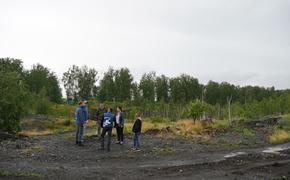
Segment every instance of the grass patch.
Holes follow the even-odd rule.
[[[253,130],[246,128],[244,128],[242,132],[244,136],[249,137],[255,137],[256,135]]]
[[[45,150],[44,146],[40,145],[35,145],[35,146],[28,148],[27,148],[23,150],[22,149],[22,154],[26,155],[27,156],[31,156],[32,154],[41,152]]]
[[[202,140],[201,143],[201,144],[206,145],[216,145],[220,144],[217,140],[211,139],[204,139],[206,140]]]
[[[246,128],[237,126],[234,128],[234,132],[235,131],[242,134],[243,136],[248,137],[255,137],[256,135],[254,131],[248,128]]]
[[[37,136],[49,135],[59,133],[71,131],[74,131],[76,128],[75,122],[68,123],[68,120],[66,119],[61,119],[57,118],[59,119],[39,120],[27,120],[22,123],[23,130],[19,133],[22,135],[30,137]],[[88,121],[88,122],[86,125],[87,128],[91,128],[96,126],[96,122],[94,121]]]
[[[42,177],[44,176],[38,173],[30,172],[22,172],[24,171],[16,172],[11,172],[4,170],[0,170],[0,177]]]
[[[278,128],[279,126],[279,129],[284,129],[282,130],[290,131],[290,115],[287,115],[283,116],[282,120],[280,120]]]
[[[213,123],[213,128],[216,129],[227,129],[229,127],[229,123],[227,119],[222,119],[224,120],[216,120],[214,124]]]
[[[154,147],[153,149],[153,153],[156,155],[165,154],[174,153],[175,151],[175,149],[174,148],[169,146],[164,146],[166,147]]]
[[[273,133],[270,135],[269,139],[270,143],[275,144],[282,143],[290,140],[290,133],[287,131],[279,129],[275,129]]]

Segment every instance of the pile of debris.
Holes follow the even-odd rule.
[[[171,129],[169,125],[168,127],[160,129],[154,128],[155,129],[150,129],[145,132],[146,134],[153,135],[166,134],[173,133],[172,129]]]
[[[276,117],[265,117],[261,119],[255,120],[245,121],[243,120],[239,122],[241,124],[247,127],[254,128],[266,128],[274,126],[279,125],[280,120],[281,122],[282,117],[278,116]]]

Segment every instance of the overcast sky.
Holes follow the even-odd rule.
[[[103,72],[107,70],[109,66],[117,67],[128,67],[138,81],[144,72],[155,71],[159,74],[164,74],[171,77],[185,73],[195,76],[203,83],[213,80],[218,82],[225,81],[239,85],[247,85],[274,86],[279,89],[290,88],[290,0],[129,0],[0,0],[0,57],[10,57],[22,59],[26,68],[30,68],[35,63],[43,64],[61,76],[71,65],[87,65]]]

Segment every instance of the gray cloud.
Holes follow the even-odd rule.
[[[81,65],[85,64],[103,72],[110,66],[117,67],[129,67],[138,80],[144,72],[152,70],[171,76],[187,73],[197,77],[204,83],[210,80],[220,81],[228,81],[235,84],[244,85],[248,84],[266,86],[273,86],[284,89],[290,87],[290,74],[287,69],[290,64],[290,25],[289,21],[290,13],[290,1],[286,0],[273,1],[269,0],[198,0],[194,1],[188,0],[177,1],[173,0],[161,0],[157,1],[149,0],[132,1],[126,0],[122,1],[64,0],[60,1],[52,0],[2,0],[0,4],[0,57],[14,57],[23,59],[27,68],[38,62],[49,67],[60,75],[73,64]]]

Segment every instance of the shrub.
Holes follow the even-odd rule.
[[[0,72],[0,127],[2,130],[9,131],[13,131],[15,132],[20,130],[20,118],[23,113],[24,113],[27,106],[26,102],[27,102],[28,93],[27,92],[19,75],[15,72],[11,72],[5,73],[1,71]]]
[[[50,103],[47,97],[46,96],[46,90],[44,89],[42,89],[40,93],[38,99],[37,97],[36,108],[36,113],[39,114],[46,114],[44,115],[48,114],[50,106]]]

